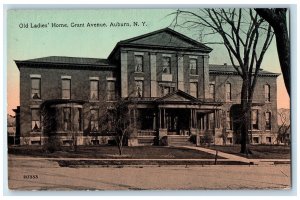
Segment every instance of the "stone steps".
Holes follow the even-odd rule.
[[[193,146],[196,144],[191,143],[189,140],[190,136],[168,136],[168,145],[171,146]]]

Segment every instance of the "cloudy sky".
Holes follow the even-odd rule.
[[[7,109],[8,113],[13,113],[12,109],[19,105],[19,72],[13,60],[23,60],[41,57],[52,56],[64,56],[85,57],[106,58],[112,50],[118,41],[126,39],[169,26],[174,18],[174,16],[168,16],[177,9],[149,9],[145,10],[121,9],[96,9],[94,10],[9,10],[7,18]],[[276,50],[275,38],[263,60],[262,68],[269,71],[280,73],[279,63]],[[214,49],[210,55],[210,64],[217,64],[230,63],[225,49],[219,45],[208,45]],[[284,86],[282,76],[278,77],[278,108],[289,108],[289,99]],[[133,24],[134,22],[138,22],[140,26],[122,27],[111,27],[110,24],[116,22]],[[184,34],[195,39],[199,36],[198,32],[179,29],[174,29]],[[86,27],[88,23],[106,24],[108,27]],[[52,27],[52,23],[59,24],[67,24],[68,27]],[[84,23],[85,27],[72,27],[71,24],[81,24]],[[145,22],[145,26],[142,26],[142,22]]]

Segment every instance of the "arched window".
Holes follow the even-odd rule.
[[[265,86],[264,84],[264,90],[265,98],[265,102],[270,102],[270,87],[267,83]]]
[[[226,83],[225,87],[226,93],[226,101],[231,101],[232,100],[231,89],[231,84],[230,83]]]

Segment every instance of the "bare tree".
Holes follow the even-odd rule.
[[[108,107],[107,111],[101,118],[105,125],[107,129],[107,131],[109,131],[113,137],[115,141],[119,151],[119,154],[122,155],[123,150],[123,146],[133,131],[133,126],[131,122],[130,110],[128,106],[130,101],[127,99],[122,98],[118,98],[110,107]]]
[[[268,9],[258,8],[260,9],[255,9],[257,13],[269,23],[272,27],[274,31],[276,39],[277,49],[280,64],[282,73],[283,74],[284,82],[288,93],[290,96],[290,42],[287,24],[287,9],[285,8],[276,8]]]
[[[252,9],[240,9],[234,8],[232,9],[199,9],[195,11],[185,10],[178,10],[175,12],[174,27],[178,27],[199,30],[202,38],[206,36],[218,36],[219,40],[214,39],[213,41],[208,43],[217,44],[223,44],[226,48],[232,65],[235,69],[238,75],[242,78],[240,127],[241,137],[241,153],[249,153],[247,145],[248,141],[248,134],[250,118],[250,112],[252,104],[253,94],[256,83],[259,70],[264,56],[273,38],[273,34],[271,26]]]
[[[278,113],[279,125],[277,139],[277,143],[283,142],[285,145],[290,142],[289,141],[288,135],[290,130],[290,114],[289,110],[285,109],[279,109],[277,115]]]

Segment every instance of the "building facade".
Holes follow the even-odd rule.
[[[128,145],[150,145],[155,144],[186,145],[193,141],[199,143],[230,144],[239,143],[239,110],[241,85],[242,81],[231,65],[209,65],[209,54],[212,49],[173,30],[166,28],[117,43],[107,59],[63,57],[55,56],[19,61],[15,61],[20,71],[20,144],[43,144],[48,137],[44,134],[50,128],[62,144],[69,145],[75,141],[78,145],[100,144],[107,143],[113,138],[106,132],[101,132],[101,112],[109,110],[118,97],[125,99],[130,99],[129,112],[133,129],[128,140]],[[261,70],[256,85],[251,113],[251,142],[271,144],[275,142],[277,130],[277,87],[276,82],[277,74]]]

